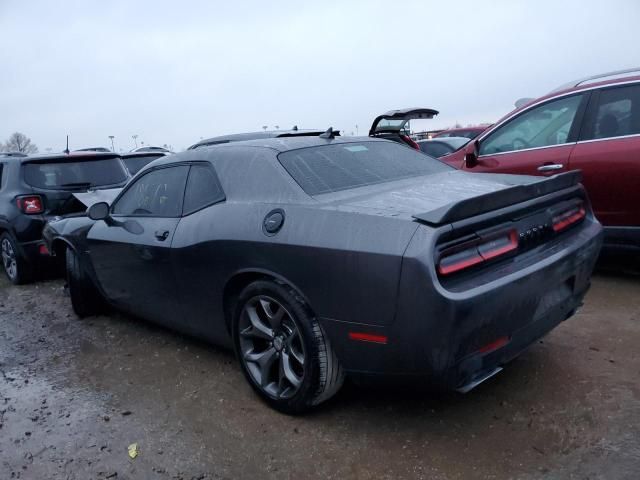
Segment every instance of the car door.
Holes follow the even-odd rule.
[[[465,170],[476,172],[506,173],[536,175],[552,175],[569,170],[569,158],[576,141],[581,119],[586,106],[587,94],[575,94],[546,102],[521,112],[493,130],[479,141],[477,163],[463,166]]]
[[[213,166],[208,162],[193,163],[190,170],[185,193],[182,219],[174,237],[173,263],[184,313],[184,317],[188,319],[187,329],[190,334],[201,336],[218,343],[225,343],[228,339],[228,333],[223,315],[222,293],[227,277],[223,275],[228,261],[234,257],[229,254],[226,234],[229,220],[224,211],[225,194]]]
[[[171,263],[171,247],[175,231],[180,219],[189,165],[172,165],[155,168],[145,173],[130,184],[114,202],[111,208],[111,217],[106,221],[99,221],[92,227],[87,236],[90,257],[100,286],[110,300],[122,308],[142,317],[165,324],[170,324],[181,316],[176,282]]]
[[[576,146],[571,155],[570,164],[571,169],[580,169],[583,173],[583,183],[588,192],[598,219],[606,226],[640,226],[640,83],[629,85],[615,86],[595,91],[590,101],[583,128]]]

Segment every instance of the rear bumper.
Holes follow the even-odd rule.
[[[546,247],[543,258],[515,271],[509,264],[493,281],[466,291],[452,292],[444,289],[437,279],[433,266],[427,266],[419,253],[414,257],[410,247],[405,258],[399,287],[396,320],[389,326],[376,326],[320,319],[345,369],[352,375],[367,377],[373,376],[420,379],[421,383],[440,388],[460,388],[505,364],[574,313],[580,306],[590,284],[590,279],[602,242],[602,229],[596,221],[588,224],[575,235]],[[349,340],[349,332],[369,332],[387,339],[385,344]],[[492,352],[482,348],[504,337],[509,341]]]

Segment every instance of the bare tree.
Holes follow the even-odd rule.
[[[19,132],[14,132],[9,138],[3,146],[5,151],[15,151],[29,154],[32,153],[37,153],[38,149],[36,145],[32,143],[31,139],[25,135]]]

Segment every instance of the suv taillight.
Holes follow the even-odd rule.
[[[440,255],[437,268],[440,275],[447,275],[452,274],[479,264],[508,254],[517,250],[519,244],[517,231],[513,229],[508,230],[492,234],[490,238],[479,238],[445,249]]]
[[[556,215],[552,219],[552,227],[554,232],[558,233],[583,220],[587,214],[583,204],[580,203]]]
[[[16,202],[18,207],[23,213],[28,214],[38,214],[43,212],[44,210],[42,198],[38,195],[32,195],[28,196],[22,196],[16,198]]]

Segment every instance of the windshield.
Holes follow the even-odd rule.
[[[345,143],[299,149],[281,153],[278,158],[282,165],[307,194],[315,195],[437,173],[451,169],[448,166],[415,150],[399,144],[390,142],[364,142],[360,143]]]
[[[139,170],[152,161],[163,156],[164,155],[143,155],[139,156],[125,157],[124,156],[123,161],[125,164],[131,175],[135,175]]]
[[[128,176],[119,158],[106,158],[108,159],[73,161],[61,161],[39,162],[25,163],[24,168],[24,174],[25,182],[34,187],[47,189],[62,188],[85,188],[120,184],[125,182]]]

